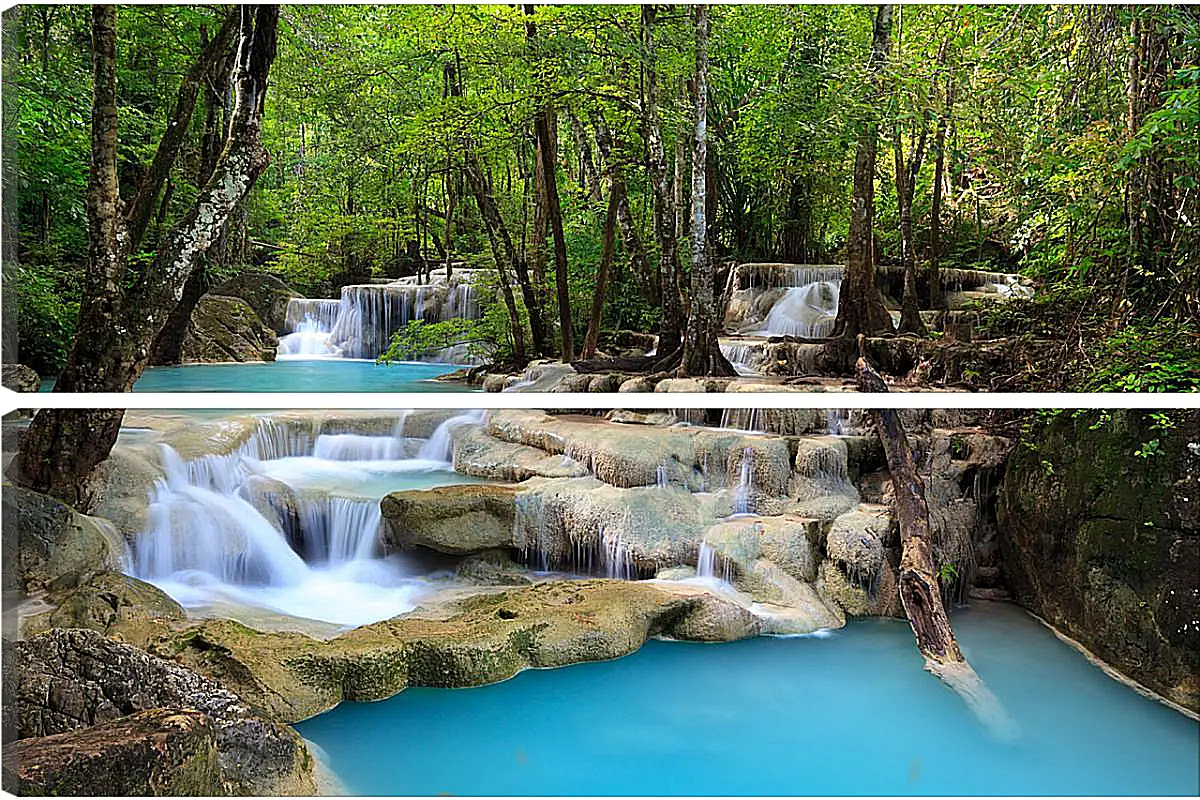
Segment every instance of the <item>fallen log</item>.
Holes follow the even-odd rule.
[[[1012,739],[1016,733],[1015,725],[1001,704],[963,656],[942,601],[934,559],[928,507],[924,484],[916,467],[903,424],[896,410],[872,408],[869,412],[883,446],[893,487],[902,548],[898,585],[901,602],[916,639],[917,648],[924,658],[924,666],[960,695],[969,707],[994,734],[1003,739]],[[864,336],[858,335],[859,357],[856,364],[857,387],[860,392],[888,392],[887,385],[866,359]]]

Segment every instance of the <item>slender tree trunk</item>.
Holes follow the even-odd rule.
[[[535,117],[535,127],[540,144],[539,150],[544,178],[545,198],[554,247],[556,285],[562,345],[562,358],[565,363],[574,360],[574,347],[569,290],[567,257],[561,210],[549,123],[550,110],[544,107]]]
[[[617,213],[620,199],[618,185],[614,182],[610,187],[609,197],[602,240],[602,251],[596,278],[588,327],[583,347],[582,358],[589,359],[594,357],[597,349],[609,276],[615,245],[615,233]]]
[[[228,141],[211,179],[201,190],[190,212],[164,239],[156,255],[130,290],[122,286],[126,268],[116,171],[117,145],[116,83],[116,9],[112,6],[93,6],[93,88],[92,158],[88,192],[89,254],[77,336],[65,368],[54,387],[56,392],[128,392],[146,365],[152,343],[180,296],[201,255],[267,164],[269,158],[259,139],[267,76],[276,53],[277,5],[239,7],[239,44],[236,73],[237,99]],[[119,431],[120,411],[90,412],[81,416],[77,411],[44,409],[36,415],[25,436],[15,472],[19,484],[87,508],[91,497],[88,485],[96,466],[108,455]]]
[[[526,362],[524,331],[512,289],[512,281],[508,268],[513,267],[515,271],[523,268],[508,231],[495,200],[490,191],[481,165],[473,152],[467,150],[465,168],[467,180],[484,222],[498,272],[500,288],[508,315],[514,344],[514,357],[520,362]]]
[[[535,151],[535,163],[532,171],[534,176],[534,201],[533,240],[527,248],[525,243],[527,188],[523,195],[522,252],[515,252],[513,264],[528,317],[535,355],[546,357],[554,355],[554,347],[545,320],[541,295],[544,282],[544,245],[548,226],[545,214],[545,203],[541,196],[543,187],[541,160]],[[519,148],[516,154],[519,161],[523,161],[522,152]],[[529,271],[530,261],[533,269],[532,280]],[[528,188],[528,178],[524,183]]]
[[[562,347],[562,361],[567,362],[574,360],[574,341],[569,289],[567,256],[557,181],[556,159],[557,147],[557,113],[549,106],[549,101],[545,101],[534,115],[534,124],[543,191],[539,198],[545,201],[545,212],[551,230],[555,263],[555,279]],[[537,53],[537,27],[533,20],[534,6],[526,3],[524,10],[526,16],[525,27],[527,49],[535,62],[541,58]]]
[[[692,217],[691,232],[692,236],[691,301],[684,343],[684,351],[679,370],[680,375],[736,375],[735,371],[719,348],[714,269],[708,248],[707,133],[708,54],[708,5],[700,4],[695,7],[696,66],[695,71],[695,126],[691,196]]]
[[[937,115],[935,130],[935,145],[936,155],[932,193],[930,219],[930,235],[928,277],[929,307],[936,309],[945,309],[947,305],[941,283],[940,266],[941,206],[943,197],[946,137],[947,129],[952,112],[954,99],[954,85],[952,77],[945,68],[950,43],[948,39],[943,42],[939,51],[938,62],[939,71],[944,82],[945,104],[943,113]]]
[[[652,274],[643,241],[629,204],[623,168],[611,133],[601,113],[597,111],[594,117],[597,146],[606,164],[611,184],[618,195],[617,219],[620,227],[624,248],[630,260],[631,269],[644,297],[653,307],[660,303],[660,288],[656,274]]]
[[[232,43],[238,24],[238,16],[235,10],[230,12],[216,35],[205,47],[186,73],[178,91],[175,106],[168,120],[166,128],[135,197],[127,206],[125,213],[125,253],[136,252],[151,218],[157,196],[167,178],[187,133],[202,82]]]
[[[841,288],[839,308],[835,329],[840,336],[852,338],[861,332],[870,335],[893,331],[893,327],[877,285],[873,236],[874,210],[874,184],[878,131],[877,112],[869,110],[858,143],[854,167],[854,183],[847,248],[847,264]],[[876,98],[881,96],[879,76],[887,59],[892,10],[891,4],[879,5],[875,20],[869,68]]]
[[[653,224],[659,252],[659,274],[661,290],[662,316],[657,354],[667,360],[681,350],[682,334],[684,321],[676,274],[678,270],[677,243],[674,221],[673,197],[666,173],[665,153],[658,112],[658,80],[654,29],[657,11],[653,5],[642,5],[642,30],[646,55],[646,95],[643,107],[643,128],[648,150],[648,170],[651,178],[653,207]]]
[[[924,130],[921,134],[921,145],[914,151],[911,163],[906,165],[899,126],[897,122],[893,127],[893,142],[901,247],[901,264],[904,271],[901,319],[898,332],[925,336],[927,332],[919,311],[912,219],[913,186],[923,154]]]

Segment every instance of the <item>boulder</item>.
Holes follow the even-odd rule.
[[[256,362],[274,361],[277,342],[275,333],[263,323],[248,304],[237,298],[209,294],[201,298],[191,316],[180,350],[180,361],[186,363]]]
[[[4,788],[17,795],[97,796],[209,796],[226,794],[218,758],[216,733],[209,717],[198,710],[179,708],[156,708],[79,730],[4,744],[3,753]]]
[[[85,628],[105,633],[115,625],[162,621],[182,620],[187,616],[181,606],[158,588],[130,576],[114,572],[100,572],[77,587],[47,593],[42,599],[43,603],[54,608],[24,619],[21,635],[28,636],[55,628]]]
[[[457,437],[454,459],[455,470],[460,473],[491,480],[510,481],[522,481],[535,476],[548,477],[579,477],[588,474],[585,466],[565,456],[552,456],[539,449],[500,440],[478,428],[463,429]]]
[[[5,483],[3,490],[4,517],[6,522],[3,533],[4,587],[6,591],[16,590],[26,594],[50,588],[66,588],[79,584],[96,571],[117,570],[124,543],[106,520],[80,514],[52,497]]]
[[[5,363],[0,368],[0,377],[4,388],[17,392],[26,392],[31,393],[40,391],[41,379],[35,370],[23,364],[15,363]]]
[[[407,615],[355,629],[325,642],[296,634],[258,632],[227,620],[206,620],[156,636],[147,644],[166,657],[214,678],[278,719],[294,722],[328,710],[344,700],[364,701],[385,699],[410,686],[455,687],[476,686],[507,679],[524,668],[562,666],[584,661],[612,659],[635,651],[652,635],[736,638],[752,634],[753,624],[742,613],[712,607],[711,592],[704,587],[611,580],[545,581],[511,590],[467,596],[456,593],[444,605],[433,599]]]
[[[205,731],[204,737],[185,736],[183,748],[211,748],[215,753],[215,768],[224,791],[201,794],[251,794],[310,793],[315,788],[312,775],[313,762],[302,739],[286,726],[257,717],[237,695],[198,673],[92,631],[76,629],[57,629],[16,643],[18,737],[30,742],[19,755],[44,754],[50,766],[66,758],[63,766],[92,763],[78,758],[92,747],[117,759],[126,758],[119,732],[131,742],[171,736],[170,716],[164,709],[190,709],[186,731]],[[173,783],[187,779],[185,764],[172,762],[150,769]],[[112,793],[116,784],[80,783],[76,787],[92,786],[81,794]],[[144,763],[136,752],[129,770]],[[23,772],[27,780],[37,780],[37,772]],[[63,772],[46,767],[46,774]]]
[[[423,547],[450,554],[467,554],[499,548],[514,547],[513,524],[515,515],[517,487],[492,484],[463,484],[420,490],[406,490],[391,493],[382,499],[383,537],[385,544],[402,548]]]
[[[287,304],[291,299],[304,297],[278,278],[270,274],[258,272],[245,272],[209,290],[208,295],[238,298],[246,303],[257,315],[264,324],[278,335],[289,333],[286,323]]]

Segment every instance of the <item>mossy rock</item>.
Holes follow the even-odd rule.
[[[274,361],[277,342],[276,333],[265,325],[252,308],[241,299],[209,294],[201,298],[191,316],[180,350],[180,361],[186,363],[257,362]]]
[[[1083,644],[1116,669],[1183,706],[1200,711],[1200,628],[1200,594],[1196,590],[1196,575],[1200,574],[1200,531],[1196,524],[1200,475],[1200,411],[1169,412],[1175,426],[1163,430],[1146,411],[1062,413],[1035,423],[1009,460],[997,507],[1005,576],[1018,601]]]

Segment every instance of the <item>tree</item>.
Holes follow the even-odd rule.
[[[116,7],[97,5],[92,10],[93,58],[92,151],[88,190],[89,250],[79,327],[80,331],[54,390],[61,392],[129,392],[147,363],[155,337],[182,294],[185,284],[235,206],[244,198],[269,161],[260,136],[268,73],[275,57],[278,6],[241,6],[236,10],[238,51],[235,63],[235,102],[226,145],[211,175],[186,216],[163,239],[152,261],[139,271],[130,262],[131,230],[122,215],[117,176]],[[24,437],[18,474],[20,483],[86,509],[91,498],[88,480],[97,464],[107,456],[118,434],[122,411],[107,410],[78,415],[45,409],[37,414]],[[179,137],[169,128],[158,148],[178,151]],[[151,171],[146,180],[160,181],[162,172]],[[136,202],[130,219],[138,219]]]
[[[873,335],[894,330],[876,283],[874,233],[874,186],[878,128],[878,115],[869,98],[863,116],[854,165],[854,186],[851,205],[850,226],[846,249],[846,265],[834,333],[851,339],[861,333]],[[879,99],[880,75],[887,59],[892,11],[891,4],[879,5],[875,18],[868,74],[872,97]]]
[[[706,187],[707,171],[708,22],[708,5],[698,4],[695,10],[696,63],[695,72],[695,131],[692,164],[692,203],[691,302],[684,342],[684,350],[679,371],[680,375],[712,375],[731,376],[737,374],[720,350],[718,336],[721,326],[716,307],[714,271],[709,252],[707,203],[709,195]]]

